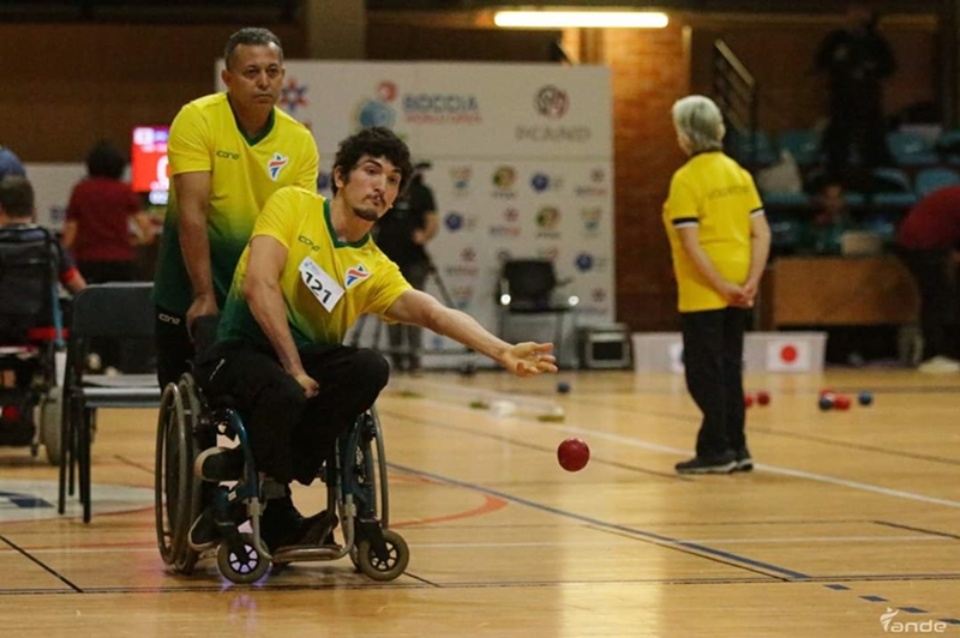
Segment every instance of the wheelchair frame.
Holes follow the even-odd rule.
[[[321,477],[327,486],[327,509],[339,513],[343,545],[300,546],[284,547],[271,555],[260,537],[260,518],[275,483],[261,480],[256,471],[246,431],[239,413],[232,408],[210,406],[189,372],[164,389],[158,418],[155,475],[155,504],[158,547],[162,558],[175,572],[190,574],[203,555],[190,547],[188,539],[190,527],[201,511],[202,480],[194,475],[194,462],[200,451],[215,444],[217,434],[236,438],[245,456],[244,477],[226,491],[217,489],[214,506],[224,512],[231,502],[244,502],[253,532],[240,532],[236,526],[219,525],[223,539],[215,550],[219,572],[227,579],[238,584],[252,583],[265,576],[272,566],[301,561],[322,561],[338,559],[348,555],[356,568],[373,580],[388,581],[401,576],[409,561],[409,549],[403,537],[389,529],[389,498],[386,479],[387,470],[380,424],[375,407],[361,415],[352,427],[338,439],[336,448],[327,460]]]

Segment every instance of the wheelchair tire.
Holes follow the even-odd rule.
[[[63,408],[62,397],[62,389],[58,386],[53,386],[41,400],[39,421],[40,427],[40,441],[46,450],[46,457],[50,465],[59,466],[62,458],[61,421]]]
[[[239,555],[229,547],[229,543],[222,543],[217,552],[217,563],[220,573],[231,582],[238,584],[247,584],[255,582],[265,575],[271,569],[271,561],[263,549],[256,546],[252,533],[241,533],[240,537],[243,543],[243,554]]]
[[[392,530],[383,530],[383,538],[387,548],[387,560],[382,560],[377,556],[372,545],[368,539],[361,540],[357,548],[357,561],[360,571],[368,577],[376,581],[388,581],[393,580],[403,574],[409,562],[410,555],[407,543],[399,534]]]
[[[158,548],[165,563],[173,566],[176,571],[189,573],[200,556],[188,544],[187,536],[193,521],[199,514],[200,486],[193,473],[193,464],[197,453],[194,437],[194,423],[197,413],[196,408],[198,403],[188,384],[182,382],[175,387],[172,383],[164,390],[158,420],[155,465],[155,507]]]

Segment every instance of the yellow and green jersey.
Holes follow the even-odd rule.
[[[218,93],[195,100],[184,106],[172,123],[168,144],[169,171],[171,176],[192,172],[207,172],[211,174],[211,188],[207,219],[213,281],[218,304],[222,307],[239,258],[251,234],[256,218],[269,197],[279,188],[290,185],[316,190],[319,157],[315,141],[307,128],[279,109],[274,107],[265,131],[255,138],[247,137],[240,129],[225,93]],[[180,214],[176,193],[171,179],[168,207],[158,259],[155,296],[158,305],[174,313],[184,314],[192,301],[192,287],[180,248],[178,225]]]
[[[695,155],[674,174],[663,210],[663,218],[670,244],[678,287],[680,313],[719,309],[727,306],[726,300],[701,276],[680,242],[677,229],[685,227],[697,227],[700,246],[721,275],[728,281],[744,284],[749,274],[751,254],[751,216],[764,214],[762,203],[751,175],[733,160],[721,152],[708,152]]]
[[[289,252],[279,280],[289,326],[298,348],[314,344],[340,344],[348,330],[362,313],[370,313],[381,317],[402,294],[411,288],[396,266],[375,244],[368,233],[359,241],[349,243],[338,240],[332,226],[329,202],[321,196],[302,188],[288,187],[279,190],[270,198],[256,222],[252,237],[269,236],[280,242]],[[218,341],[237,340],[270,346],[269,342],[253,315],[242,293],[250,251],[249,246],[242,254],[219,324]]]

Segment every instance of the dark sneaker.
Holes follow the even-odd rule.
[[[221,537],[220,526],[217,521],[213,505],[207,505],[202,511],[191,527],[188,533],[188,544],[196,551],[203,551],[217,545]],[[238,526],[246,520],[246,506],[242,503],[236,502],[229,505],[227,515],[222,524],[229,526],[233,525]]]
[[[195,475],[205,481],[216,482],[238,480],[243,477],[243,472],[245,463],[243,451],[239,448],[228,448],[214,447],[205,450],[199,454],[195,462]]]
[[[199,552],[209,549],[216,545],[219,538],[219,534],[218,527],[213,514],[212,507],[207,507],[201,513],[194,522],[189,531],[188,536],[188,542],[191,548]]]
[[[680,462],[675,465],[675,469],[678,474],[727,474],[733,471],[737,466],[736,457],[732,451],[718,457],[696,457],[684,462]]]
[[[736,466],[734,471],[743,472],[751,472],[754,467],[752,459],[749,450],[745,447],[736,452]]]
[[[337,515],[324,511],[306,519],[297,511],[289,497],[269,501],[260,522],[261,537],[271,553],[282,547],[325,544],[332,541],[332,532],[338,523]]]

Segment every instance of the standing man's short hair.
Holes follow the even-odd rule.
[[[279,51],[281,64],[283,61],[283,51],[280,39],[274,33],[267,29],[258,27],[246,27],[235,32],[228,39],[224,51],[224,59],[226,68],[230,70],[232,61],[236,48],[241,45],[260,45],[264,46],[275,45]]]
[[[0,206],[7,216],[14,218],[32,218],[34,211],[34,191],[32,185],[24,176],[9,175],[0,179]]]

